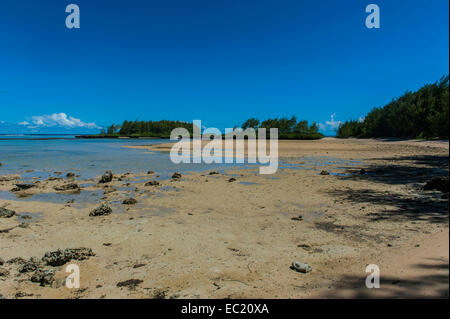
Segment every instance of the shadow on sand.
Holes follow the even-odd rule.
[[[429,259],[430,263],[417,264],[412,267],[425,273],[432,270],[434,274],[428,274],[417,276],[410,276],[402,278],[391,276],[384,276],[380,274],[380,289],[369,289],[365,286],[366,276],[345,276],[341,278],[338,285],[334,286],[332,291],[325,294],[324,298],[418,298],[448,298],[449,294],[449,273],[448,275],[449,266],[448,261],[444,261],[439,259]]]
[[[368,167],[365,174],[361,174],[353,169],[348,169],[349,174],[337,177],[344,180],[365,181],[390,185],[405,185],[405,191],[396,193],[390,190],[380,191],[369,189],[338,189],[328,192],[334,197],[357,203],[369,203],[374,205],[391,207],[380,212],[367,214],[374,221],[388,219],[394,221],[402,221],[407,220],[449,224],[448,199],[448,194],[437,191],[424,191],[422,188],[426,181],[437,176],[448,176],[449,156],[408,156],[397,158],[384,158],[382,164],[375,164]],[[393,165],[389,164],[392,160]]]

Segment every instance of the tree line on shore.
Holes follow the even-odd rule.
[[[363,120],[349,120],[340,125],[337,131],[337,137],[343,138],[352,137],[366,138],[377,137],[416,138],[449,138],[449,77],[445,76],[438,81],[432,84],[427,84],[415,92],[407,92],[383,107],[375,108],[371,110]]]
[[[99,136],[116,137],[124,136],[129,137],[150,137],[169,138],[172,130],[179,127],[187,129],[192,137],[193,131],[193,124],[187,122],[163,120],[161,121],[124,121],[122,125],[111,125],[106,130],[102,130]],[[268,136],[271,128],[278,128],[279,136],[280,139],[319,139],[324,136],[318,132],[319,126],[315,123],[309,125],[307,121],[298,121],[294,115],[292,118],[279,118],[269,119],[262,122],[254,118],[248,120],[240,127],[234,127],[235,130],[240,128],[243,130],[250,128],[257,130],[259,128],[266,128]]]
[[[240,126],[244,130],[251,128],[256,130],[259,128],[264,128],[267,130],[267,134],[269,134],[271,128],[278,128],[279,139],[298,139],[307,140],[320,139],[325,136],[319,132],[319,128],[318,124],[314,122],[310,125],[306,120],[299,120],[293,115],[290,119],[285,117],[281,118],[270,118],[261,122],[255,118],[250,118]]]

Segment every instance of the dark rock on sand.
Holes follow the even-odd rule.
[[[122,204],[127,205],[133,205],[137,203],[137,200],[133,198],[130,198],[123,200]]]
[[[15,215],[15,211],[10,210],[5,208],[0,208],[0,218],[9,218]]]
[[[365,175],[366,174],[366,170],[365,169],[361,169],[360,172],[361,175]]]
[[[112,209],[108,206],[105,204],[103,204],[101,205],[92,211],[90,212],[89,216],[99,216],[108,215],[112,213]]]
[[[327,176],[325,175],[329,175],[331,174],[327,171],[326,170],[322,170],[320,174],[320,175]]]
[[[10,273],[7,269],[0,267],[0,277],[5,277],[9,276]]]
[[[180,173],[176,172],[172,175],[172,179],[180,179],[182,176]]]
[[[151,170],[146,173],[148,174],[151,175],[149,174],[154,174],[154,171],[151,171]]]
[[[143,282],[143,280],[137,279],[131,279],[117,283],[117,285],[116,286],[120,288],[121,287],[126,287],[129,289],[134,289]]]
[[[52,266],[61,266],[72,260],[76,260],[80,261],[85,260],[92,256],[95,256],[91,248],[75,248],[71,249],[69,248],[64,250],[58,249],[57,251],[49,252],[45,253],[44,257],[42,257],[42,261],[46,263],[47,265]]]
[[[449,192],[449,177],[447,176],[445,177],[435,177],[428,181],[426,183],[423,187],[424,190],[437,190],[443,192]]]
[[[75,174],[71,172],[70,172],[66,174],[66,178],[75,178]]]
[[[303,217],[300,215],[301,216],[291,218],[291,220],[296,221],[303,221]]]
[[[42,267],[42,262],[37,259],[33,257],[28,261],[24,263],[24,264],[20,266],[18,270],[20,273],[24,273],[31,272],[35,271]]]
[[[22,184],[15,184],[16,187],[20,190],[26,190],[37,186],[34,184],[28,184],[24,183]]]
[[[17,257],[13,258],[7,261],[8,264],[14,264],[21,265],[27,262],[26,261],[26,260],[21,257]]]
[[[146,183],[145,182],[145,186],[158,186],[161,184],[157,181],[150,181]]]
[[[5,261],[0,257],[0,266],[4,265]]]
[[[220,173],[216,171],[211,171],[210,173],[209,171],[209,175],[217,175]]]
[[[52,284],[55,280],[54,278],[55,272],[54,270],[49,270],[37,269],[30,279],[33,282],[40,283],[41,286],[51,286]]]
[[[54,189],[57,191],[79,191],[80,189],[79,185],[75,183],[71,183],[67,184],[59,186],[55,186]]]
[[[236,178],[231,178],[227,181],[230,182],[235,182],[236,180]]]
[[[48,177],[47,180],[47,181],[51,181],[62,180],[62,178],[61,177],[57,177],[51,176],[52,177]]]
[[[104,173],[99,181],[99,183],[108,183],[112,181],[113,177],[113,173],[110,171],[106,171],[105,174]]]

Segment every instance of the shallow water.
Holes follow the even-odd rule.
[[[103,174],[106,170],[110,170],[117,174],[146,172],[151,170],[160,175],[159,179],[164,179],[169,177],[176,171],[180,172],[225,169],[236,167],[244,167],[244,164],[176,164],[172,163],[168,153],[154,152],[150,153],[146,150],[124,148],[124,146],[150,145],[169,142],[168,140],[146,139],[76,139],[70,136],[63,139],[25,139],[21,137],[8,137],[2,136],[0,140],[0,175],[13,174],[20,174],[23,180],[31,180],[36,177],[44,179],[53,176],[64,176],[68,171],[79,175],[79,179],[86,179],[95,178]],[[58,175],[57,172],[63,173]]]

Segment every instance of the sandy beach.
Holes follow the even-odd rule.
[[[61,177],[37,181],[28,189],[11,192],[17,183],[16,176],[0,176],[0,191],[11,193],[11,198],[0,200],[0,208],[16,212],[14,216],[0,218],[0,295],[6,298],[353,298],[415,298],[420,297],[449,298],[449,238],[448,193],[435,190],[422,190],[425,183],[433,177],[448,175],[449,141],[421,141],[338,139],[326,138],[318,141],[279,141],[280,168],[275,175],[260,175],[257,168],[232,169],[216,174],[209,171],[185,173],[179,178],[158,181],[159,185],[147,185],[158,176],[158,171],[115,175],[110,183],[98,183],[99,179],[79,180],[62,172]],[[381,289],[368,289],[365,285],[367,264],[378,264],[381,275]],[[80,289],[70,289],[65,286],[65,266],[76,263],[80,269]],[[88,248],[53,266],[44,255],[49,252],[75,248]],[[113,208],[111,215],[89,216],[100,203],[89,200],[90,193],[102,193],[102,202]],[[171,143],[149,146],[133,146],[153,153],[170,151]],[[305,274],[289,269],[294,260],[312,265],[312,271]],[[54,189],[74,182],[81,188],[81,194],[72,193]],[[45,193],[50,200],[55,193],[67,194],[67,201],[38,200]],[[52,280],[34,279],[39,271],[49,274]],[[132,196],[136,202],[126,206],[121,202]]]

